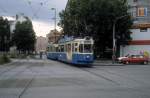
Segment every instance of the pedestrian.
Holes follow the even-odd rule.
[[[40,52],[40,59],[42,59],[42,54],[44,53]]]

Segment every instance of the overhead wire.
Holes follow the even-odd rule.
[[[41,3],[40,1],[40,6],[39,7],[35,13],[32,15],[36,17],[36,15],[39,19],[38,14],[40,11],[43,5],[42,1]]]
[[[34,15],[30,18],[34,19],[37,18],[35,19],[39,19],[39,18],[38,14],[43,6],[44,5],[48,2],[50,1],[48,0],[46,0],[42,2],[39,2],[39,6],[40,5],[37,9],[36,12],[33,8],[32,1],[30,0],[24,0],[29,6],[33,14]]]
[[[38,20],[38,16],[36,16],[35,12],[31,4],[32,2],[29,0],[23,0],[28,4],[28,8],[29,6],[31,13],[32,11],[33,16],[31,17],[32,19],[37,18]]]
[[[7,11],[3,8],[4,7],[0,5],[0,8],[3,13],[7,13]]]

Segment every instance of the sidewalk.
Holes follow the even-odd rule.
[[[113,65],[112,60],[95,60],[93,64],[96,66],[124,66],[124,64],[118,63],[116,61]]]

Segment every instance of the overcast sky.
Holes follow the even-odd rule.
[[[16,15],[17,14],[22,13],[26,16],[27,16],[32,20],[36,34],[38,35],[36,36],[46,36],[47,32],[48,34],[50,30],[54,29],[54,19],[53,21],[54,15],[54,10],[51,10],[51,8],[56,8],[57,10],[57,22],[59,21],[59,17],[58,13],[62,10],[66,8],[65,7],[67,2],[67,0],[0,0],[0,16],[11,16],[11,17]]]

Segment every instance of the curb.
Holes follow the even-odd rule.
[[[102,63],[94,62],[93,65],[96,66],[125,66],[125,64],[121,64],[115,63],[116,64],[108,63]]]

